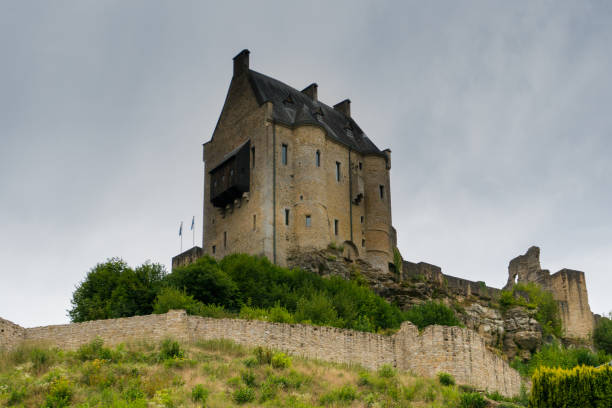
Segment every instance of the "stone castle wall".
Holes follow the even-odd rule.
[[[371,369],[387,364],[425,376],[435,376],[440,370],[452,374],[459,383],[499,392],[509,396],[519,394],[521,383],[520,375],[500,357],[488,351],[482,338],[466,328],[433,326],[426,328],[421,335],[415,326],[406,321],[395,335],[388,336],[342,329],[298,324],[285,324],[237,319],[218,319],[189,316],[183,311],[174,310],[162,315],[149,315],[25,329],[1,319],[0,326],[5,330],[1,338],[0,348],[12,348],[23,342],[29,342],[54,345],[62,348],[73,349],[98,337],[102,338],[108,345],[132,341],[158,341],[170,337],[183,341],[192,341],[225,338],[247,346],[263,346],[283,350],[294,355],[334,362],[360,364]]]
[[[26,329],[7,320],[0,318],[0,348],[12,348],[20,344],[24,341]]]

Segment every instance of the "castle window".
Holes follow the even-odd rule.
[[[253,231],[257,230],[256,229],[256,216],[254,213],[253,218]]]
[[[315,163],[316,161],[316,167],[320,167],[320,162],[321,154],[319,150],[317,150],[316,153],[316,158]]]
[[[305,223],[306,227],[310,227],[311,225],[311,217],[310,215],[306,215],[305,218]]]
[[[341,164],[340,162],[336,162],[336,179],[339,183],[340,180],[341,174]]]
[[[360,160],[359,165],[359,170],[362,170],[363,166],[362,162]]]
[[[286,144],[282,144],[281,156],[281,160],[283,165],[287,165],[288,159],[287,155],[288,153],[288,147]]]
[[[255,166],[255,147],[252,147],[251,150],[251,154],[252,168],[256,167]]]
[[[290,211],[289,209],[285,209],[284,211],[285,219],[285,225],[288,226],[289,224],[289,219]]]
[[[227,249],[227,233],[228,232],[224,231],[224,239],[223,237],[224,243],[224,249]]]
[[[212,248],[212,254],[215,254],[216,252],[216,245],[213,245]]]
[[[334,221],[334,234],[337,235],[339,234],[339,222],[336,218]]]
[[[384,199],[384,185],[379,185],[379,194],[381,199]]]
[[[362,241],[361,246],[364,247],[365,247],[365,239],[362,239]]]
[[[364,222],[364,216],[361,216],[360,219],[361,224],[365,223]]]

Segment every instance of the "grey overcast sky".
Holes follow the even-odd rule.
[[[564,267],[585,271],[592,311],[600,313],[611,311],[612,231],[612,1],[306,1],[41,1],[0,1],[0,316],[27,327],[65,322],[73,289],[92,266],[110,257],[121,257],[134,267],[148,259],[169,266],[171,257],[179,252],[178,224],[196,217],[196,244],[201,245],[202,143],[209,139],[218,118],[231,77],[233,56],[246,47],[251,50],[251,67],[299,89],[313,82],[319,83],[319,99],[330,105],[350,97],[354,118],[378,146],[393,150],[392,187],[393,220],[405,259],[439,264],[445,273],[501,287],[506,282],[508,261],[534,245],[540,245],[542,266],[554,272]],[[183,246],[192,246],[188,228]]]

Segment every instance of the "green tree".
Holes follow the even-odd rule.
[[[406,319],[410,321],[420,329],[430,325],[461,326],[461,322],[457,318],[453,310],[441,303],[430,301],[423,304],[413,306],[405,312]]]
[[[67,312],[73,322],[80,322],[90,320],[113,318],[150,314],[153,312],[153,302],[162,285],[165,274],[165,268],[161,265],[147,262],[133,270],[122,260],[118,258],[112,258],[103,263],[99,263],[88,272],[86,278],[76,286],[71,302],[72,308]]]
[[[183,267],[175,268],[171,274],[167,275],[166,282],[171,286],[179,290],[183,290],[197,300],[205,304],[213,304],[222,305],[231,309],[237,307],[238,288],[235,282],[222,270],[214,259],[208,256],[206,256],[193,263]]]
[[[608,354],[612,354],[612,312],[607,317],[605,316],[600,319],[595,329],[593,334],[593,338],[595,345],[598,349],[603,351]]]

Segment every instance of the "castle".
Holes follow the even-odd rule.
[[[395,231],[392,227],[389,172],[391,167],[391,151],[377,148],[351,117],[350,101],[346,99],[331,107],[318,100],[315,82],[299,91],[277,80],[249,69],[249,50],[244,50],[234,57],[233,75],[221,114],[210,141],[204,144],[204,163],[203,247],[193,249],[173,261],[173,266],[188,263],[205,254],[218,258],[237,252],[264,255],[277,264],[285,266],[291,254],[334,246],[343,248],[344,256],[351,259],[363,259],[379,269],[393,267],[393,249],[396,244]]]
[[[203,145],[204,173],[203,246],[192,248],[172,258],[172,268],[191,263],[205,255],[220,259],[233,252],[263,255],[280,266],[300,267],[322,273],[321,264],[326,262],[325,255],[315,253],[330,248],[341,253],[341,259],[372,271],[371,286],[380,294],[406,307],[415,299],[400,294],[404,289],[395,290],[399,295],[389,295],[391,285],[426,275],[431,286],[447,284],[454,296],[478,298],[480,292],[497,299],[501,291],[478,283],[444,274],[434,265],[394,260],[396,233],[392,225],[390,186],[391,151],[387,149],[381,151],[365,134],[351,116],[349,99],[344,100],[331,107],[318,100],[317,85],[313,83],[301,91],[249,68],[249,50],[244,50],[233,58],[233,74],[223,108],[211,139]],[[589,307],[584,273],[565,269],[553,274],[540,268],[538,247],[531,247],[528,252],[510,261],[507,288],[516,282],[535,282],[551,292],[559,304],[565,335],[568,339],[588,339],[594,327],[595,319]],[[327,267],[322,269],[339,271],[343,266]]]

